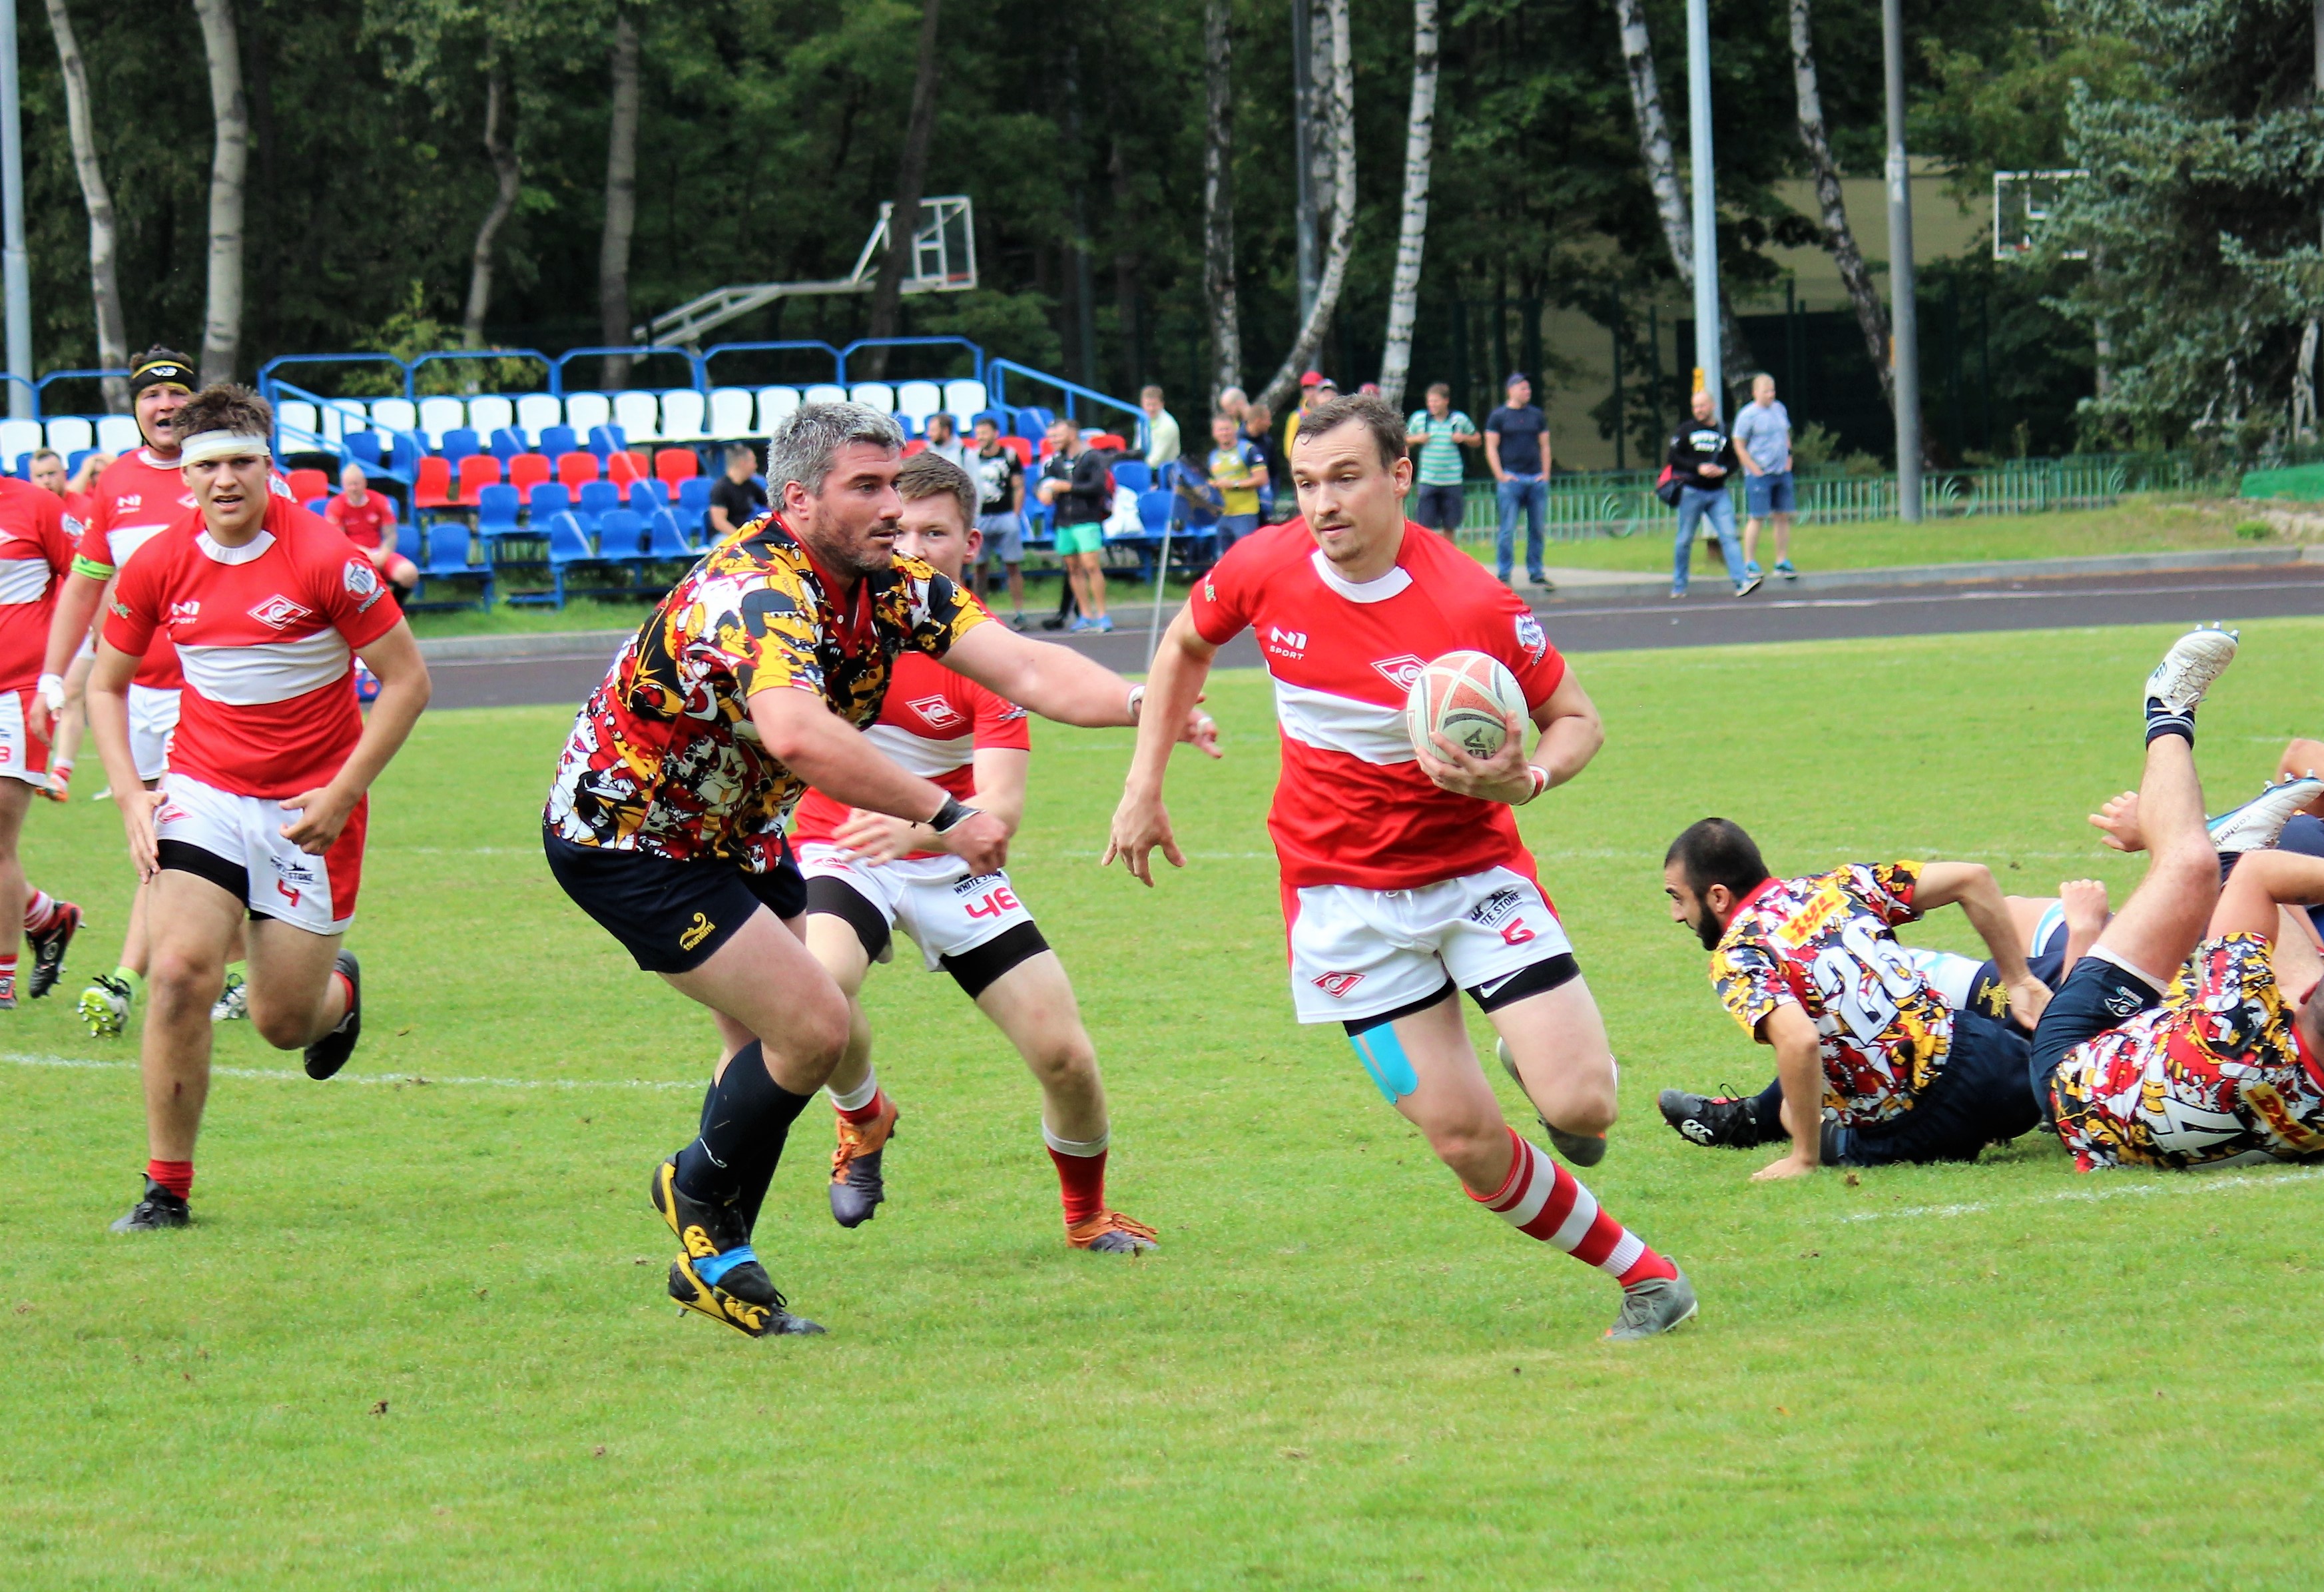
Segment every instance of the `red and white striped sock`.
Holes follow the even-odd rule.
[[[1592,1194],[1564,1168],[1511,1129],[1512,1165],[1500,1188],[1485,1196],[1468,1189],[1470,1199],[1488,1207],[1525,1235],[1548,1243],[1614,1276],[1625,1288],[1647,1280],[1674,1278],[1677,1268],[1603,1210]]]
[[[59,912],[60,902],[44,891],[36,888],[30,891],[23,917],[23,928],[27,934],[42,934],[52,928]]]

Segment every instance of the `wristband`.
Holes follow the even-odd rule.
[[[1132,687],[1128,694],[1126,708],[1130,724],[1136,727],[1140,721],[1143,702],[1146,695],[1146,688],[1142,683]]]
[[[1536,799],[1549,788],[1552,782],[1549,773],[1538,765],[1527,764],[1527,771],[1532,782],[1532,789],[1529,794],[1516,805],[1525,805]]]
[[[947,794],[943,805],[927,823],[938,835],[945,834],[982,810],[961,802],[957,798]]]
[[[66,698],[65,682],[60,675],[44,672],[39,676],[36,689],[42,700],[52,716],[62,711]]]

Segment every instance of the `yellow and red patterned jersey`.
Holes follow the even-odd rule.
[[[2155,1006],[2069,1051],[2053,1077],[2052,1095],[2061,1137],[2082,1170],[2126,1163],[2182,1168],[2239,1160],[2300,1160],[2324,1155],[2324,1071],[2298,1038],[2293,1015],[2277,987],[2266,939],[2237,932],[2204,940]]]
[[[1841,1126],[1865,1126],[1904,1114],[1941,1073],[1952,1033],[1952,1013],[1893,934],[1893,925],[1919,917],[1912,901],[1922,865],[1901,860],[1885,865],[1852,864],[1822,875],[1766,881],[1738,905],[1710,961],[1711,983],[1726,1010],[1757,1039],[1763,1021],[1781,1004],[1798,1004],[1813,1022],[1819,1037],[1826,1083],[1824,1105]]]
[[[614,661],[608,676],[580,710],[562,755],[543,818],[551,831],[576,844],[633,850],[677,860],[716,858],[762,873],[780,862],[782,822],[806,784],[764,748],[748,715],[749,697],[772,688],[814,691],[839,716],[860,728],[878,717],[895,657],[909,649],[937,658],[989,615],[924,561],[898,557],[890,570],[861,578],[845,602],[779,516],[767,515],[747,525],[713,549],[681,579]]]

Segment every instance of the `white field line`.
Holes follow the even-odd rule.
[[[2324,1167],[2258,1174],[2205,1175],[2197,1171],[2166,1180],[2104,1183],[2020,1199],[1964,1202],[1936,1206],[1904,1207],[1892,1211],[1868,1211],[1843,1216],[1840,1220],[1851,1223],[1930,1217],[1945,1218],[2025,1207],[2072,1201],[2091,1201],[2159,1194],[2203,1194],[2249,1188],[2272,1188],[2324,1179]]]
[[[534,1079],[466,1076],[343,1073],[330,1082],[377,1086],[471,1087],[486,1088],[571,1090],[700,1090],[704,1080]],[[80,1070],[134,1070],[139,1064],[134,1060],[63,1057],[51,1054],[0,1052],[0,1063],[21,1067]],[[301,1070],[215,1066],[211,1069],[214,1076],[260,1080],[312,1082]]]

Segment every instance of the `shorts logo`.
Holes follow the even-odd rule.
[[[965,717],[941,695],[931,696],[910,700],[906,704],[933,727],[946,728],[962,722]]]
[[[1538,663],[1546,652],[1547,641],[1543,626],[1534,615],[1528,612],[1517,616],[1515,622],[1516,639],[1532,662]]]
[[[1370,665],[1401,692],[1407,692],[1426,666],[1426,661],[1413,654],[1407,653],[1387,659],[1374,661]]]
[[[1515,889],[1503,889],[1495,892],[1468,914],[1469,920],[1483,927],[1493,927],[1524,905],[1524,893]]]
[[[2126,991],[2117,991],[2108,995],[2104,1003],[2105,1009],[2111,1014],[2118,1017],[2126,1018],[2135,1015],[2142,1008],[2142,1004],[2135,995]]]
[[[249,616],[275,629],[281,630],[311,615],[312,610],[280,594],[264,600],[247,610]]]
[[[375,591],[379,584],[377,572],[367,560],[351,559],[344,565],[343,580],[346,590],[353,596],[363,597]]]
[[[959,881],[951,887],[955,897],[964,897],[974,893],[994,881],[1007,882],[1004,874],[973,875]]]
[[[303,886],[310,886],[318,883],[318,877],[312,867],[302,860],[275,856],[270,857],[271,864],[282,880]]]
[[[716,926],[698,911],[694,915],[692,925],[679,934],[678,942],[681,949],[691,951],[714,931]]]
[[[1363,973],[1339,971],[1325,974],[1312,980],[1314,985],[1334,999],[1343,999],[1365,976]]]

